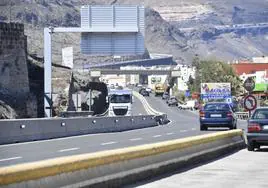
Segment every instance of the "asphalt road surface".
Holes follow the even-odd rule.
[[[137,99],[139,98],[134,97],[134,101],[132,105],[132,114],[135,115],[142,115],[146,114],[147,116],[147,114],[144,107],[143,106],[143,105],[140,100]]]
[[[153,107],[160,111],[167,113],[171,123],[166,125],[142,129],[123,132],[113,133],[94,134],[64,138],[41,141],[4,145],[0,145],[0,167],[13,165],[16,164],[36,161],[58,157],[74,155],[121,148],[126,147],[158,142],[182,138],[192,136],[210,133],[216,131],[221,131],[227,129],[215,129],[201,132],[199,129],[198,116],[197,112],[180,110],[175,107],[168,107],[162,99],[151,96],[146,98],[151,105]],[[144,109],[140,102],[140,107],[135,107],[137,112],[144,110]],[[245,128],[245,123],[240,122],[237,127]],[[139,104],[137,99],[135,104]]]

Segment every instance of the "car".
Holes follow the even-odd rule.
[[[169,93],[168,92],[164,92],[162,96],[162,99],[165,100],[169,99]]]
[[[252,115],[248,121],[247,134],[247,140],[248,144],[247,145],[247,149],[250,151],[254,151],[256,147],[257,150],[258,148],[259,150],[260,146],[267,146],[268,144],[268,107],[259,107],[254,111]]]
[[[176,97],[175,96],[171,96],[166,102],[168,105],[169,106],[178,106],[178,101]]]
[[[152,89],[148,87],[147,86],[146,91],[148,91],[150,94],[152,91]]]
[[[150,93],[145,89],[141,89],[140,94],[144,96],[150,96]]]
[[[143,87],[142,84],[137,84],[138,89],[139,88],[142,88]]]
[[[190,100],[190,101],[185,102],[187,103],[179,104],[178,107],[181,111],[182,110],[194,110],[195,108],[196,102],[194,100]]]
[[[142,88],[139,89],[139,90],[140,95],[142,91],[146,89],[142,87]]]
[[[230,129],[236,129],[237,127],[237,119],[235,114],[232,108],[228,103],[222,102],[210,102],[206,104],[205,105],[199,112],[200,119],[199,117],[200,123],[200,130],[207,130],[209,126],[210,127],[227,127]]]

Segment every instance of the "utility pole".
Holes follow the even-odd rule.
[[[9,14],[9,21],[11,24],[11,12],[12,2],[10,1]]]

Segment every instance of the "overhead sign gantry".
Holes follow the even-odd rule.
[[[51,75],[52,71],[51,54],[51,38],[53,33],[71,33],[76,32],[81,33],[81,51],[83,54],[94,55],[141,55],[145,53],[144,40],[144,6],[120,6],[117,5],[113,6],[81,6],[81,27],[73,28],[52,27],[44,28],[44,96],[44,108],[46,117],[51,117],[52,109],[52,94]]]

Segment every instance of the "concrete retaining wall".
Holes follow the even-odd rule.
[[[187,138],[145,145],[113,150],[54,159],[2,168],[0,168],[0,184],[4,187],[62,187],[66,186],[75,187],[119,187],[123,185],[135,182],[161,174],[171,170],[176,170],[191,165],[195,165],[208,160],[214,159],[222,155],[244,147],[243,133],[242,130],[232,130]]]
[[[5,144],[19,142],[48,139],[71,136],[96,133],[115,132],[157,126],[157,123],[152,115],[146,115],[142,116],[133,116],[111,117],[99,117],[77,118],[56,118],[32,119],[10,120],[0,120],[0,144]]]

